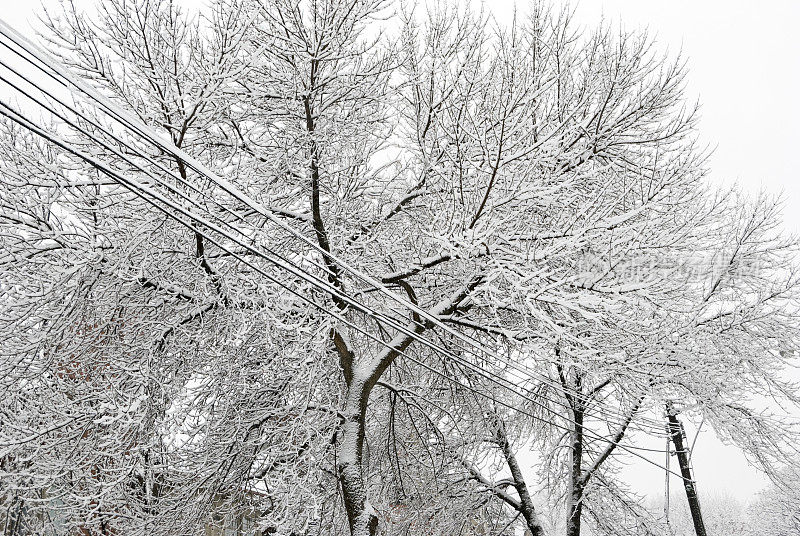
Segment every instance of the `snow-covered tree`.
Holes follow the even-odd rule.
[[[585,516],[597,531],[620,534],[654,529],[615,475],[614,462],[633,429],[646,433],[656,426],[648,412],[670,399],[684,411],[700,411],[771,468],[787,439],[755,415],[745,418],[775,449],[732,427],[741,395],[775,388],[794,402],[793,386],[778,381],[780,367],[795,348],[793,249],[774,235],[775,211],[762,201],[749,208],[732,197],[715,198],[704,183],[704,154],[694,145],[695,108],[684,101],[684,65],[659,55],[646,34],[576,29],[569,11],[536,2],[508,27],[456,5],[409,5],[381,0],[218,0],[205,16],[186,14],[168,0],[109,0],[91,16],[67,7],[45,17],[47,47],[83,82],[135,116],[116,123],[89,100],[39,102],[59,113],[46,128],[61,139],[42,140],[7,121],[0,139],[0,256],[2,384],[9,394],[0,404],[1,499],[12,522],[33,532],[68,530],[92,534],[195,534],[214,527],[271,534],[485,534],[522,529],[541,535],[546,524],[540,508],[566,507],[567,535],[578,536]],[[523,474],[519,453],[533,447],[542,464],[538,475]],[[170,141],[169,147],[138,127],[140,122]],[[212,169],[227,182],[222,184],[199,167]]]
[[[747,509],[749,519],[748,528],[744,533],[749,534],[763,534],[767,536],[787,536],[797,533],[800,529],[800,498],[798,490],[800,486],[800,472],[796,463],[783,468],[780,472],[778,481],[760,493],[757,500]]]

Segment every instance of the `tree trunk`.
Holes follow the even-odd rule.
[[[523,517],[530,532],[531,536],[544,536],[544,528],[539,520],[520,467],[517,461],[510,443],[507,436],[503,422],[498,417],[498,438],[500,446],[510,471],[514,483],[514,487],[519,497],[519,505],[518,510]]]
[[[338,354],[347,388],[342,417],[341,431],[338,436],[337,463],[337,474],[342,492],[352,536],[376,536],[378,527],[378,518],[367,498],[366,484],[362,471],[366,408],[371,391],[381,376],[394,360],[399,355],[415,340],[415,336],[405,333],[397,334],[374,359],[357,363],[355,356],[341,335],[332,329],[331,337]],[[434,315],[452,314],[472,290],[483,281],[482,276],[476,275],[461,289],[450,297],[443,300],[430,311]],[[428,324],[422,324],[416,316],[415,322],[406,328],[417,336],[427,329]]]
[[[378,520],[377,515],[367,499],[366,484],[362,474],[363,446],[365,434],[365,418],[367,403],[372,386],[370,382],[355,374],[349,384],[343,414],[343,419],[337,456],[337,471],[352,536],[373,536],[377,535]]]
[[[584,414],[579,401],[575,401],[575,409],[573,410],[574,426],[571,434],[572,446],[571,450],[572,464],[570,482],[570,491],[568,496],[567,511],[566,536],[580,536],[583,495],[585,487],[585,483],[582,468],[583,442],[583,424]]]
[[[701,512],[699,499],[691,472],[689,460],[688,451],[684,443],[684,429],[682,423],[678,420],[676,415],[668,405],[667,417],[669,423],[671,439],[674,443],[689,506],[694,526],[695,532],[697,536],[706,536],[706,531]]]

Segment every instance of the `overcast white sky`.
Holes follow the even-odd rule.
[[[702,107],[701,129],[703,140],[716,147],[711,163],[713,179],[725,183],[737,182],[754,194],[761,188],[786,195],[785,220],[787,228],[795,232],[800,231],[800,186],[795,158],[800,147],[800,41],[796,33],[800,23],[800,0],[771,0],[759,3],[743,0],[585,0],[577,6],[576,17],[581,24],[595,25],[604,17],[629,29],[647,28],[657,39],[658,45],[674,54],[681,52],[688,60],[690,71],[688,82],[689,95],[699,97]],[[766,483],[733,447],[724,446],[710,433],[700,435],[694,455],[694,465],[700,489],[725,491],[746,501]],[[638,491],[654,495],[664,492],[664,472],[637,461],[623,473]],[[0,16],[25,34],[30,34],[28,21],[34,20],[38,2],[3,0]],[[508,19],[515,3],[510,0],[490,0],[484,3],[501,20]],[[205,0],[183,0],[188,4],[202,4]],[[654,461],[663,464],[663,456],[653,456]],[[45,5],[54,6],[57,0],[45,0]],[[80,0],[80,5],[91,5],[91,0]],[[647,446],[663,448],[660,441]],[[679,489],[680,481],[673,479],[672,485]]]

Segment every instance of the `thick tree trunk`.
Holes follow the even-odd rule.
[[[378,518],[367,498],[366,484],[362,471],[366,408],[372,388],[398,355],[406,350],[415,337],[407,333],[399,334],[385,345],[384,349],[372,360],[357,362],[356,357],[344,338],[337,331],[331,330],[331,338],[339,357],[347,389],[342,416],[342,423],[337,442],[337,474],[342,492],[352,536],[376,536],[378,529]],[[473,289],[484,280],[477,274],[460,290],[431,309],[433,315],[451,314]],[[422,324],[415,314],[415,322],[406,328],[417,336],[427,329],[428,323]]]
[[[367,499],[366,483],[362,473],[363,447],[365,432],[365,419],[367,403],[372,386],[370,382],[355,374],[349,384],[343,414],[343,419],[337,455],[337,472],[352,536],[373,536],[377,535],[378,519],[374,510]]]
[[[695,532],[697,536],[706,536],[706,531],[701,511],[699,499],[692,476],[690,467],[688,451],[684,443],[684,429],[682,423],[678,420],[676,414],[668,407],[667,416],[670,430],[670,434],[675,447],[683,480],[687,498],[694,526]]]
[[[580,536],[583,496],[585,485],[585,479],[582,469],[583,447],[583,424],[584,414],[578,402],[576,402],[576,407],[573,411],[574,426],[571,435],[571,440],[572,444],[571,449],[572,463],[570,479],[570,491],[567,500],[567,509],[566,536]]]

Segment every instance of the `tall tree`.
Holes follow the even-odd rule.
[[[695,109],[684,102],[684,65],[658,55],[646,34],[577,30],[569,12],[535,2],[527,15],[504,27],[456,5],[406,6],[383,0],[218,0],[209,17],[191,17],[166,0],[111,0],[92,17],[68,8],[47,18],[47,43],[73,73],[171,141],[169,147],[97,111],[88,100],[59,103],[51,130],[66,140],[59,148],[8,124],[0,141],[3,196],[0,218],[3,375],[11,394],[0,408],[9,421],[0,441],[9,512],[39,507],[38,524],[101,533],[197,533],[210,525],[230,527],[252,522],[264,533],[343,532],[365,536],[388,530],[449,534],[479,532],[490,517],[497,530],[516,524],[543,532],[518,452],[533,445],[544,460],[547,491],[566,502],[568,536],[578,536],[585,512],[599,530],[612,530],[608,504],[642,517],[610,469],[631,429],[647,430],[646,409],[668,397],[700,407],[734,435],[731,399],[759,384],[793,389],[777,381],[777,368],[793,345],[793,331],[784,330],[796,288],[790,248],[769,234],[774,215],[732,230],[728,219],[742,204],[717,202],[704,187],[703,153],[694,144]],[[136,181],[148,200],[173,204],[172,219],[110,179],[93,157]],[[705,260],[709,254],[730,261],[721,272],[700,262],[697,280],[686,281],[680,259]],[[733,268],[768,259],[768,272],[732,276]],[[760,367],[755,374],[729,377],[730,365]],[[750,443],[750,452],[770,462],[775,451]],[[745,349],[769,352],[763,363],[743,358]],[[193,158],[225,178],[224,185],[189,161]],[[718,249],[705,236],[729,236]],[[764,283],[777,271],[783,276],[774,288]],[[461,520],[435,515],[456,508]]]

